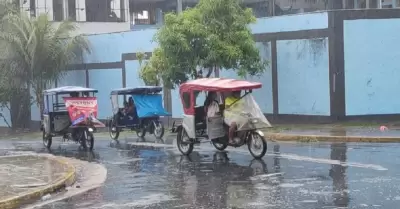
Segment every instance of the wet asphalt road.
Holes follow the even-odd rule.
[[[268,153],[262,161],[253,160],[246,148],[228,148],[227,152],[218,152],[209,144],[201,144],[190,157],[182,157],[170,138],[166,142],[148,143],[139,142],[135,139],[123,139],[118,143],[110,140],[105,135],[97,138],[93,152],[84,152],[74,143],[61,144],[58,140],[53,141],[52,154],[61,155],[104,164],[109,172],[104,186],[81,196],[52,204],[41,209],[94,208],[102,209],[113,208],[146,208],[151,209],[166,208],[204,208],[208,209],[239,208],[292,208],[301,209],[334,208],[399,208],[400,200],[400,160],[399,144],[296,144],[284,143],[278,144],[269,142]],[[0,143],[0,155],[24,151],[47,152],[42,146],[41,141],[2,141]]]

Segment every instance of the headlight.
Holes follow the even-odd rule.
[[[93,132],[93,129],[92,128],[88,128],[89,133],[90,132]]]

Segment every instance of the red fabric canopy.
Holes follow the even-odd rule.
[[[193,80],[182,84],[180,87],[180,92],[197,91],[215,91],[219,92],[224,91],[233,91],[246,90],[257,89],[262,87],[262,84],[257,82],[252,82],[241,80],[230,79],[224,78],[203,78],[201,79]]]

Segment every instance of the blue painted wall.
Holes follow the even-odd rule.
[[[100,70],[89,70],[89,87],[93,88],[98,89],[99,93],[97,94],[98,102],[98,119],[105,119],[112,116],[112,110],[110,98],[110,93],[112,89],[122,88],[122,76],[121,69],[102,69]]]
[[[139,30],[107,34],[89,35],[88,38],[91,43],[92,50],[91,54],[84,55],[84,63],[120,62],[123,53],[147,52],[153,51],[157,44],[151,40],[158,29],[154,28],[153,29]],[[328,20],[326,11],[317,13],[312,13],[296,15],[282,16],[271,18],[259,18],[256,23],[250,26],[253,33],[277,32],[328,28]],[[119,69],[110,69],[106,70],[89,70],[89,81],[90,87],[98,88],[100,93],[98,94],[99,106],[99,117],[102,119],[111,115],[111,105],[109,99],[109,92],[114,88],[122,87],[122,75]],[[249,79],[263,83],[263,89],[259,91],[255,91],[254,95],[263,111],[267,113],[272,113],[272,91],[271,70],[269,66],[264,75],[258,78],[247,78]],[[311,108],[312,104],[307,102],[298,95],[296,103],[303,105],[299,110],[289,109],[285,109],[285,106],[279,108],[286,112],[293,112],[315,114],[325,113],[330,107],[323,107],[322,103],[316,108]],[[138,61],[126,61],[125,65],[126,69],[126,82],[127,86],[132,86],[143,85],[143,83],[138,77]],[[71,71],[65,78],[60,81],[58,85],[76,85],[85,86],[85,80],[84,71]],[[178,93],[175,89],[172,93],[172,113],[174,117],[180,117],[182,114],[182,108]],[[295,60],[287,61],[286,68],[283,61],[280,61],[283,71],[288,71],[291,66],[296,66],[300,63],[303,67],[311,65],[312,59],[308,57],[306,62],[299,59],[295,59],[294,54],[291,54]],[[270,60],[270,47],[268,43],[257,43],[263,57]],[[34,105],[32,108],[32,120],[40,120],[38,108]],[[295,48],[283,44],[278,49],[280,52],[294,50]],[[316,75],[311,72],[319,72],[323,65],[320,64],[316,67],[311,67],[310,71],[307,75]],[[281,74],[281,85],[294,79]],[[236,77],[236,73],[229,71],[224,71],[221,76],[230,77]],[[289,97],[291,90],[281,87],[281,91]],[[325,101],[326,94],[319,102]],[[300,84],[295,84],[296,86],[292,89],[297,89]],[[0,126],[3,126],[1,120],[0,118]],[[314,85],[320,85],[317,81]],[[319,86],[314,88],[321,89]],[[309,78],[307,82],[312,81]]]
[[[143,81],[139,77],[139,70],[140,68],[139,61],[135,60],[131,61],[131,60],[125,62],[126,76],[126,86],[128,87],[143,86],[145,85]]]
[[[271,46],[270,42],[257,42],[256,45],[260,52],[262,59],[270,62],[262,75],[258,77],[254,76],[255,77],[247,77],[246,79],[251,81],[258,82],[262,83],[262,89],[258,89],[253,91],[253,95],[262,111],[265,113],[273,113],[273,104],[272,87],[272,83],[271,58]],[[224,70],[220,72],[220,77],[230,78],[245,79],[238,77],[236,72],[231,70]]]
[[[279,114],[323,115],[327,116],[330,115],[330,101],[329,78],[329,61],[328,38],[318,39],[291,40],[277,41],[277,60],[278,82],[278,92]]]
[[[400,66],[398,62],[400,58],[400,36],[397,34],[400,29],[400,19],[371,19],[369,20],[353,20],[344,22],[345,87],[346,115],[390,114],[400,114],[400,98],[399,94],[400,84]]]
[[[92,53],[84,56],[85,63],[93,63],[112,62],[116,62],[121,61],[121,56],[123,53],[146,52],[151,52],[156,47],[156,43],[152,41],[153,37],[157,30],[155,29],[147,29],[149,30],[135,31],[129,31],[125,32],[104,34],[96,35],[91,35],[87,37],[91,43]]]
[[[260,54],[263,59],[264,60],[269,61],[269,64],[262,76],[258,77],[248,77],[247,79],[251,81],[258,82],[262,83],[262,89],[260,89],[253,91],[253,95],[261,109],[264,113],[273,113],[273,107],[272,82],[271,59],[271,46],[270,42],[257,42],[256,45],[260,52]]]
[[[321,29],[328,28],[328,12],[317,12],[315,13],[309,13],[292,15],[280,16],[272,17],[258,18],[256,23],[251,25],[251,29],[254,34],[263,33],[273,33],[278,32],[297,31],[302,30]]]
[[[0,113],[5,117],[3,118],[0,118],[0,127],[8,127],[6,123],[5,121],[4,123],[4,119],[8,122],[11,127],[11,122],[10,111],[5,107],[0,107]]]

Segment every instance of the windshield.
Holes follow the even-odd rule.
[[[271,125],[265,116],[252,95],[253,94],[247,94],[235,102],[224,111],[224,116],[230,120],[228,121],[235,121],[238,125],[238,130],[258,129],[263,128],[271,127]]]

